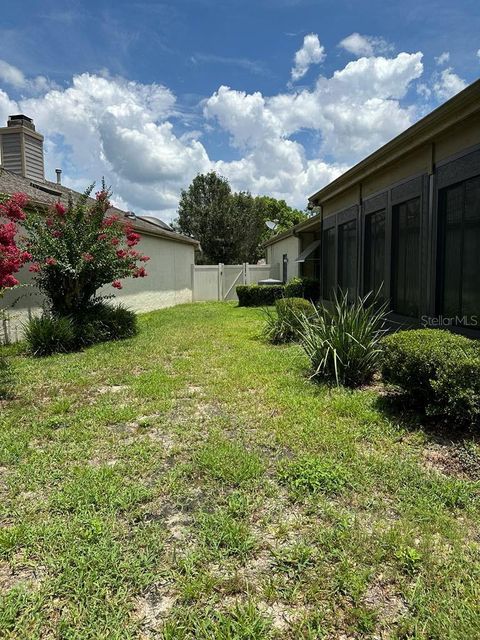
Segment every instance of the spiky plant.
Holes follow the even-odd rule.
[[[315,309],[311,317],[299,317],[299,334],[303,348],[312,365],[312,378],[333,382],[338,386],[356,387],[370,382],[374,374],[379,368],[382,350],[381,339],[385,331],[387,303],[379,304],[377,295],[370,293],[352,303],[348,301],[347,292],[334,295],[333,307],[329,308],[322,306]]]

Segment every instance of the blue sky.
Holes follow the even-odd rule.
[[[113,185],[119,204],[140,211],[151,211],[170,219],[174,215],[179,193],[198,171],[217,169],[231,180],[233,187],[286,198],[291,204],[303,207],[309,194],[479,76],[480,68],[480,3],[467,0],[456,2],[358,2],[306,0],[199,0],[108,2],[4,2],[0,32],[0,116],[3,121],[14,108],[28,113],[46,136],[47,169],[52,180],[57,164],[63,167],[66,182],[78,188],[104,174]]]

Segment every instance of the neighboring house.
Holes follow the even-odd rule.
[[[194,262],[195,250],[199,248],[199,242],[176,232],[161,220],[148,216],[137,216],[132,213],[113,208],[108,213],[114,213],[130,222],[141,237],[139,249],[151,258],[147,265],[148,278],[123,279],[123,289],[119,291],[109,287],[102,289],[101,294],[113,295],[128,307],[138,311],[147,311],[192,301],[192,266]],[[26,193],[30,200],[30,207],[47,207],[59,200],[66,203],[69,197],[78,198],[80,194],[61,185],[61,172],[57,169],[57,182],[49,182],[44,176],[43,137],[37,132],[31,119],[23,115],[9,117],[8,126],[0,129],[1,164],[0,169],[0,193],[10,195],[16,192]],[[0,308],[12,309],[11,314],[18,325],[28,314],[42,306],[42,299],[32,286],[10,290],[0,302]],[[32,283],[31,275],[25,267],[18,276],[22,284]]]
[[[309,198],[309,207],[316,212],[315,216],[266,242],[267,263],[286,265],[285,277],[299,274],[319,278],[322,300],[330,301],[336,288],[348,290],[350,298],[381,289],[382,298],[389,301],[392,320],[401,324],[454,326],[466,332],[480,330],[480,79],[468,87]]]

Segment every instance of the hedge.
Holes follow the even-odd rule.
[[[239,285],[235,288],[239,299],[239,306],[272,306],[278,298],[303,298],[313,301],[317,301],[319,297],[319,281],[309,278],[293,277],[285,285],[281,284],[275,285],[259,285],[255,284],[247,285]]]
[[[293,277],[285,284],[285,297],[305,298],[306,299],[314,302],[318,301],[320,294],[320,285],[318,280],[306,277]]]
[[[284,297],[284,285],[261,285],[254,284],[250,285],[238,285],[236,288],[237,295],[239,300],[239,306],[249,307],[258,306],[269,306],[274,305],[277,299]]]
[[[399,332],[386,337],[383,341],[383,358],[382,373],[384,381],[395,385],[407,392],[411,401],[421,407],[426,414],[448,420],[452,427],[459,426],[467,426],[471,427],[480,425],[480,343],[462,336],[438,329],[419,329]]]

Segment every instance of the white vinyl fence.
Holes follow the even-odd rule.
[[[261,265],[253,265],[246,263],[237,265],[227,265],[223,264],[213,265],[192,265],[192,281],[193,301],[209,301],[214,300],[218,301],[237,300],[236,289],[236,285],[249,284],[253,284],[268,278],[275,277],[276,274],[270,265],[265,264]]]

